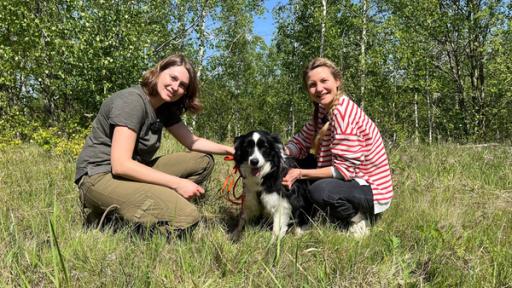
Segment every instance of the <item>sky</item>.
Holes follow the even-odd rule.
[[[275,0],[266,0],[264,5],[266,9],[265,13],[261,16],[255,18],[254,23],[254,33],[264,38],[267,45],[270,45],[271,39],[275,29],[273,20],[272,15],[272,9],[283,1]]]

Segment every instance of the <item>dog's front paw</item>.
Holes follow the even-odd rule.
[[[304,234],[305,232],[305,231],[302,227],[298,226],[295,226],[293,230],[293,234],[297,236],[300,236]]]
[[[242,233],[238,232],[239,231],[235,231],[229,235],[229,237],[230,241],[234,243],[238,243],[241,239]]]
[[[286,230],[283,234],[282,232],[277,234],[273,233],[272,234],[271,243],[280,242],[286,234]]]

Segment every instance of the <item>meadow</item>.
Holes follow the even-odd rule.
[[[512,287],[512,147],[502,145],[489,146],[431,145],[403,145],[389,150],[395,189],[395,200],[367,237],[359,240],[337,229],[332,225],[318,218],[310,231],[300,237],[289,234],[281,242],[271,243],[271,231],[257,226],[249,226],[241,242],[233,245],[228,239],[229,215],[236,213],[238,207],[227,202],[219,190],[232,164],[217,156],[213,177],[206,186],[207,196],[199,204],[203,218],[194,232],[187,239],[166,241],[163,237],[146,238],[134,236],[128,226],[116,231],[84,228],[77,189],[73,183],[75,166],[74,157],[53,155],[34,145],[26,144],[0,150],[0,287],[502,287]],[[176,145],[167,141],[161,153],[171,152]]]

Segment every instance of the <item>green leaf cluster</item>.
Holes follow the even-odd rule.
[[[412,2],[402,0],[326,1],[325,12],[321,1],[292,0],[279,2],[273,11],[275,30],[270,46],[254,32],[254,20],[265,12],[265,1],[251,0],[238,1],[200,0],[185,1],[127,0],[103,1],[51,0],[45,1],[0,0],[0,122],[2,145],[45,139],[52,135],[70,141],[88,127],[103,100],[115,91],[137,84],[143,72],[159,60],[172,53],[181,52],[193,60],[201,81],[201,98],[206,110],[198,116],[186,116],[185,121],[197,134],[224,141],[252,129],[263,129],[278,133],[285,139],[298,131],[311,116],[312,106],[302,86],[301,70],[313,57],[322,56],[334,61],[343,71],[343,90],[359,104],[377,124],[388,142],[437,141],[474,142],[509,141],[512,135],[512,65],[511,4],[505,1],[475,1],[453,2],[426,0]],[[51,140],[51,149],[55,149],[58,141]]]

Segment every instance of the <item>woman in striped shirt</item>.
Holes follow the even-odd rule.
[[[323,211],[342,228],[347,229],[357,236],[367,235],[370,224],[375,222],[379,214],[388,208],[393,196],[391,176],[388,160],[380,132],[372,120],[351,100],[341,90],[341,73],[333,63],[326,59],[318,58],[312,60],[303,72],[303,80],[308,93],[315,106],[312,119],[287,143],[285,150],[289,156],[299,159],[299,169],[291,169],[282,183],[290,186],[298,179],[312,179],[310,190],[311,201]]]

